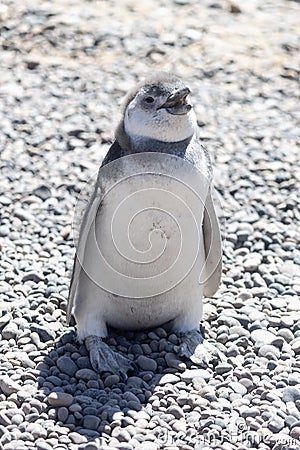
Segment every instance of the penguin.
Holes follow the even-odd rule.
[[[89,352],[92,367],[98,372],[127,373],[133,365],[129,359],[111,349],[104,340],[108,335],[108,327],[127,330],[144,330],[162,325],[178,334],[181,340],[179,354],[201,365],[209,359],[210,346],[203,338],[200,329],[203,307],[203,296],[212,297],[220,285],[222,266],[222,248],[219,224],[212,197],[212,164],[208,152],[202,145],[198,136],[196,113],[190,101],[190,90],[179,78],[169,73],[158,73],[137,84],[127,95],[123,104],[122,118],[116,130],[115,140],[109,149],[100,166],[94,190],[82,220],[70,284],[67,312],[68,323],[75,319],[79,341],[84,342]]]

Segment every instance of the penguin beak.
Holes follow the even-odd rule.
[[[187,97],[190,93],[190,89],[187,87],[174,91],[169,97],[168,97],[165,103],[158,108],[159,109],[165,108],[170,114],[177,115],[182,115],[186,114],[191,110],[192,106],[186,101]]]

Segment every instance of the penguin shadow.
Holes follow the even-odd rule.
[[[82,442],[97,441],[101,449],[113,436],[125,442],[137,433],[134,427],[136,422],[146,435],[150,432],[154,435],[162,432],[160,427],[156,433],[155,427],[148,428],[149,422],[161,403],[165,403],[165,411],[167,412],[167,402],[163,399],[169,383],[169,393],[176,398],[176,384],[182,381],[180,376],[186,369],[195,368],[191,360],[177,356],[180,337],[173,333],[169,334],[164,328],[160,327],[146,332],[127,332],[110,329],[109,336],[105,341],[114,350],[132,359],[132,367],[127,374],[97,373],[92,368],[87,350],[84,344],[79,344],[74,329],[68,329],[48,352],[38,366],[39,373],[38,380],[39,388],[43,393],[48,410],[48,417],[55,421],[57,425],[66,427],[72,432],[77,433],[75,441],[79,444],[78,435],[84,436]],[[181,389],[188,389],[183,381]],[[155,438],[160,439],[159,435]]]

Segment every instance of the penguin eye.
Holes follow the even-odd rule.
[[[150,96],[149,96],[144,99],[146,103],[150,104],[154,102],[154,98]]]

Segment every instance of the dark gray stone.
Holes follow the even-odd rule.
[[[71,377],[73,377],[78,370],[78,368],[75,362],[68,356],[65,355],[58,358],[56,363],[58,368],[64,373],[70,376]]]

